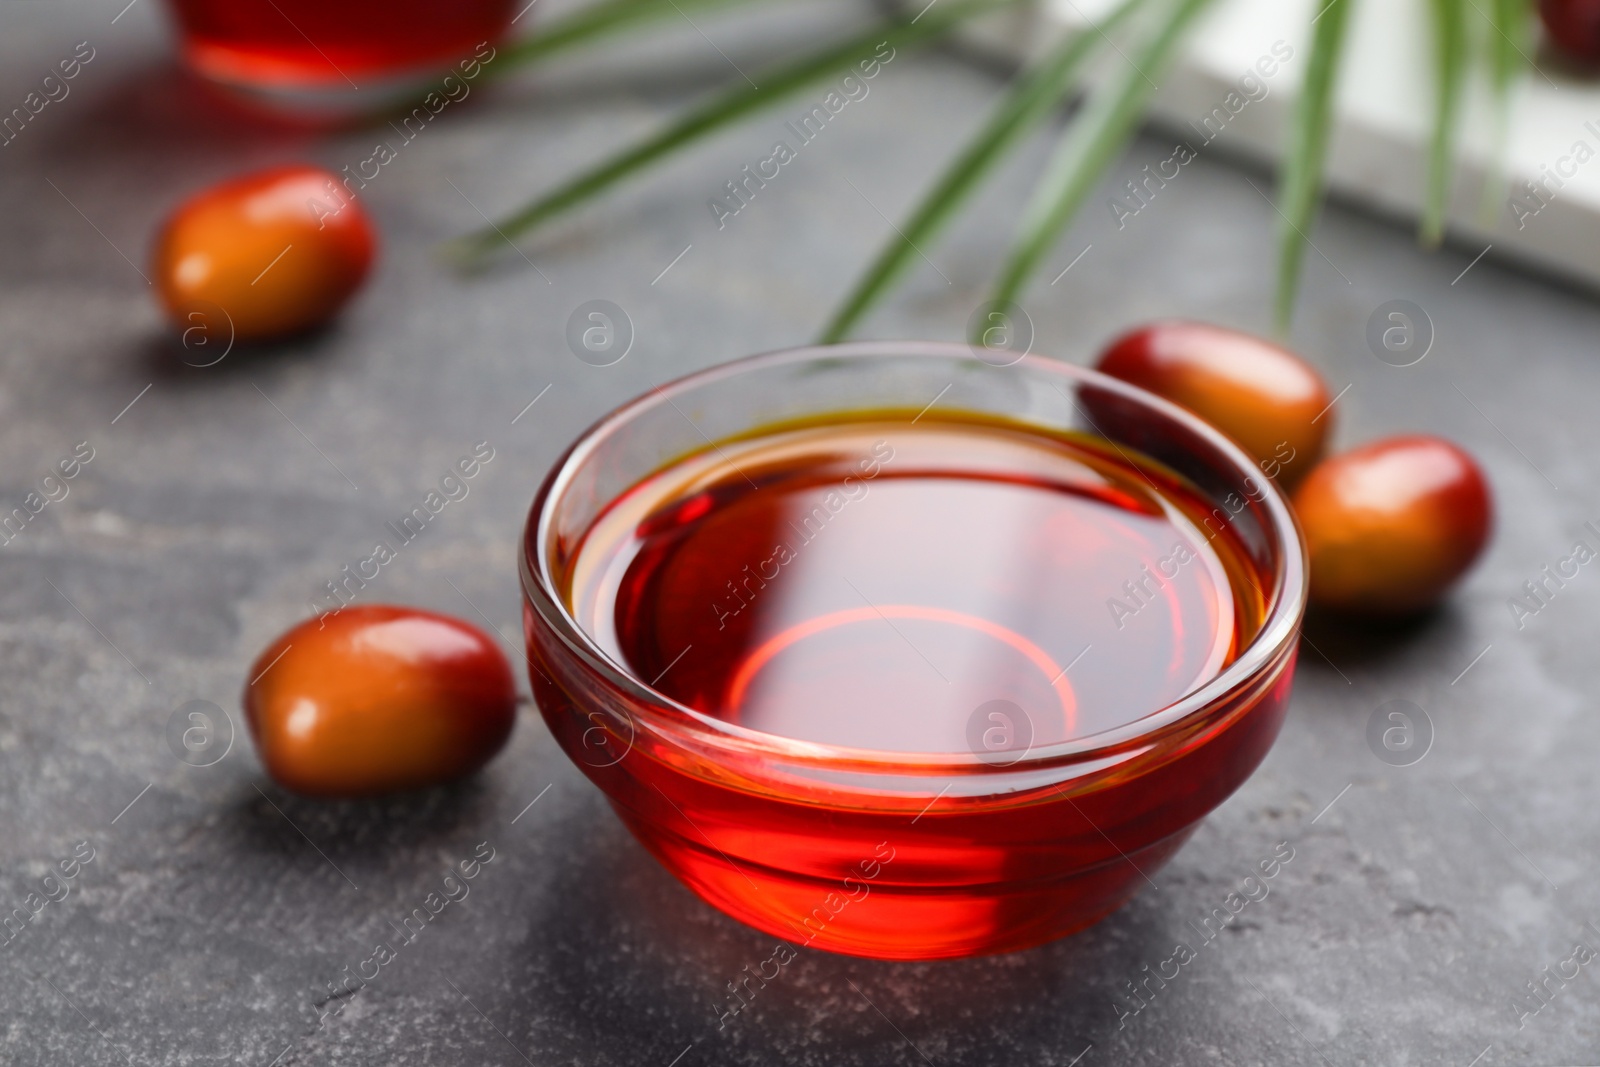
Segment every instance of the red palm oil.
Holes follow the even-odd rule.
[[[513,0],[455,0],[448,4],[399,0],[172,0],[173,11],[183,38],[184,55],[197,70],[218,81],[264,89],[296,89],[318,87],[355,90],[390,78],[441,72],[456,60],[471,56],[480,45],[492,45],[506,29],[514,13]],[[477,54],[479,60],[493,53],[487,49]]]
[[[1214,455],[1259,496],[1199,487],[1161,462],[1099,435],[959,411],[837,413],[757,427],[659,465],[564,534],[553,519],[529,527],[529,602],[525,612],[535,696],[555,736],[656,858],[713,905],[790,943],[883,958],[939,958],[1023,948],[1089,926],[1127,900],[1261,760],[1283,720],[1295,649],[1273,608],[1286,589],[1299,598],[1298,541],[1281,501],[1213,431],[1173,425],[1164,409],[1151,425]],[[588,499],[554,476],[535,504],[535,519]],[[1201,700],[1195,696],[1249,651],[1250,669]],[[566,469],[609,470],[604,451],[574,454]],[[1271,648],[1255,645],[1272,614]]]
[[[683,704],[741,726],[799,740],[891,752],[967,752],[973,710],[997,700],[1022,709],[1012,739],[1038,747],[1101,732],[1165,707],[1216,674],[1261,625],[1262,603],[1243,556],[1227,535],[1208,537],[1205,502],[1175,479],[1162,487],[1146,480],[1103,442],[1048,437],[978,422],[924,420],[790,428],[703,452],[659,472],[617,501],[591,529],[573,566],[570,604],[581,625],[632,672]]]

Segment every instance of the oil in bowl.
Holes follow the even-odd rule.
[[[995,421],[922,417],[917,423],[869,418],[774,429],[689,456],[646,479],[612,505],[587,533],[573,563],[566,599],[577,620],[610,655],[676,701],[739,726],[805,741],[893,753],[971,752],[969,729],[974,711],[997,700],[1022,711],[1005,749],[1058,743],[1123,725],[1167,706],[1215,676],[1257,632],[1263,617],[1259,583],[1228,527],[1207,531],[1208,506],[1191,485],[1136,470],[1103,441],[1080,435],[1048,436]]]

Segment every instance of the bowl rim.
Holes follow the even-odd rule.
[[[1283,492],[1242,448],[1202,418],[1148,391],[1090,368],[1038,354],[1027,354],[1012,365],[1054,376],[1074,386],[1087,385],[1131,399],[1182,425],[1208,442],[1242,475],[1253,476],[1263,491],[1253,502],[1265,510],[1271,533],[1281,545],[1266,617],[1254,638],[1223,670],[1176,701],[1135,720],[1099,732],[1026,749],[1018,761],[999,764],[973,753],[907,753],[800,740],[732,724],[679,702],[634,675],[590,638],[569,610],[548,569],[548,546],[554,509],[581,464],[609,435],[646,411],[675,402],[675,397],[703,385],[778,366],[811,362],[933,357],[972,362],[975,347],[956,342],[906,340],[853,342],[779,349],[720,363],[658,385],[615,408],[586,428],[553,463],[532,502],[519,551],[523,597],[560,639],[563,646],[627,699],[626,716],[640,715],[657,731],[754,756],[839,769],[920,775],[1011,774],[1122,755],[1189,728],[1229,708],[1228,696],[1273,668],[1296,637],[1307,604],[1309,580],[1304,539]]]

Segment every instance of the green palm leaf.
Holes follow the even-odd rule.
[[[1025,0],[935,0],[915,18],[889,20],[861,35],[757,72],[756,81],[724,91],[689,110],[656,134],[621,150],[563,182],[502,220],[457,241],[453,249],[468,258],[480,257],[703,137],[845,70],[882,41],[898,48],[932,41],[963,21]],[[845,337],[904,274],[923,244],[936,239],[978,187],[1016,145],[1058,105],[1108,32],[1158,0],[1124,0],[1102,23],[1063,42],[1021,75],[883,248],[836,311],[821,339],[830,342]],[[1012,302],[1133,134],[1158,77],[1209,0],[1162,0],[1161,18],[1153,19],[1123,71],[1090,96],[1082,112],[1070,123],[1035,190],[994,289],[994,302]],[[1429,246],[1442,240],[1451,189],[1454,153],[1468,66],[1481,51],[1494,94],[1497,156],[1503,156],[1510,94],[1518,75],[1527,65],[1533,0],[1428,0],[1433,40],[1434,108],[1419,236]],[[1321,190],[1338,71],[1354,0],[1326,0],[1315,19],[1305,82],[1292,116],[1279,188],[1280,227],[1276,309],[1281,328],[1290,318]],[[500,76],[575,47],[666,19],[754,0],[601,0],[552,21],[533,36],[504,47],[491,73]],[[1504,187],[1502,159],[1484,189],[1485,210],[1491,209]],[[1483,26],[1482,44],[1469,39],[1475,26]],[[1469,26],[1469,3],[1482,18]]]
[[[1433,134],[1430,145],[1424,207],[1420,225],[1420,236],[1425,245],[1436,246],[1442,238],[1453,169],[1453,152],[1467,57],[1466,19],[1461,0],[1429,0],[1434,36],[1435,113]]]
[[[1531,0],[1489,0],[1489,18],[1491,33],[1488,38],[1491,81],[1497,96],[1503,98],[1509,91],[1516,77],[1525,68],[1530,35],[1529,31],[1533,17],[1533,6]]]
[[[1013,301],[1049,247],[1093,189],[1103,170],[1119,155],[1137,127],[1147,99],[1155,87],[1151,78],[1164,70],[1191,23],[1212,0],[1173,0],[1165,18],[1135,52],[1126,71],[1092,96],[1083,113],[1072,122],[1038,186],[1027,209],[993,297],[994,305]]]
[[[1494,103],[1494,156],[1492,168],[1485,181],[1479,211],[1480,221],[1489,226],[1506,189],[1505,157],[1507,148],[1511,94],[1517,77],[1528,65],[1529,31],[1533,17],[1532,0],[1488,0],[1487,58]]]
[[[689,10],[721,7],[750,0],[601,0],[573,12],[552,20],[532,33],[503,47],[485,73],[496,77],[508,74],[570,48],[673,17],[686,17]]]
[[[898,228],[836,312],[818,343],[832,343],[844,338],[874,304],[890,289],[926,244],[936,237],[960,207],[1019,139],[1051,113],[1071,87],[1083,64],[1119,25],[1148,0],[1126,0],[1100,23],[1069,38],[1015,80],[982,127],[927,193],[904,225]]]
[[[776,103],[813,84],[850,68],[884,42],[891,47],[912,46],[938,37],[966,19],[1014,4],[1021,0],[947,0],[914,18],[888,21],[845,41],[783,64],[756,72],[754,86],[741,84],[692,109],[659,133],[616,153],[497,222],[461,238],[455,250],[469,260],[526,233],[564,211],[595,196],[666,155],[753,112]]]
[[[1280,232],[1276,306],[1278,327],[1287,330],[1299,281],[1303,259],[1320,192],[1331,121],[1336,79],[1350,12],[1357,0],[1329,0],[1313,20],[1313,34],[1305,77],[1290,125],[1279,191]]]

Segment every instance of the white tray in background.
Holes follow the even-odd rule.
[[[1449,235],[1465,244],[1493,245],[1490,257],[1505,255],[1600,287],[1600,81],[1585,81],[1541,63],[1522,74],[1512,99],[1504,162],[1507,184],[1487,217],[1482,210],[1483,190],[1495,163],[1493,105],[1481,76],[1476,76],[1461,116],[1454,195],[1449,216]],[[1431,40],[1426,0],[1364,0],[1352,10],[1337,88],[1336,124],[1325,171],[1334,191],[1387,213],[1414,219],[1420,210],[1433,113]],[[1243,75],[1280,40],[1294,52],[1265,83],[1268,95],[1242,108],[1210,146],[1275,162],[1281,153],[1284,128],[1309,58],[1310,20],[1325,0],[1224,0],[1200,21],[1151,104],[1149,115],[1156,125],[1183,134],[1199,149],[1193,126],[1222,102]],[[1040,0],[1036,6],[973,29],[978,42],[1023,60],[1110,10],[1116,0]],[[1519,223],[1506,199],[1524,181],[1539,181],[1556,168],[1573,173],[1547,185],[1546,204]],[[1580,164],[1572,153],[1580,141],[1595,157]]]

